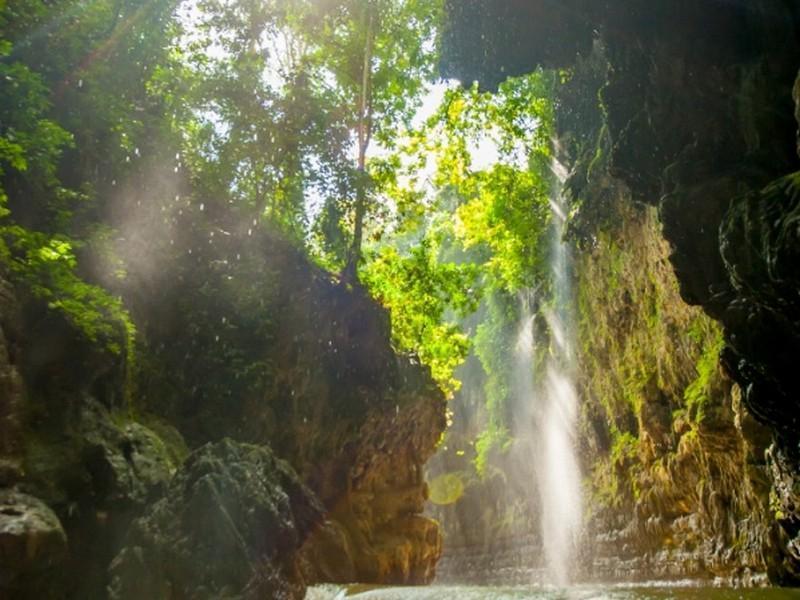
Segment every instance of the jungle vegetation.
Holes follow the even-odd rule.
[[[545,234],[549,229],[554,91],[565,75],[541,71],[508,80],[493,95],[474,85],[437,80],[442,0],[92,0],[0,0],[0,261],[28,291],[73,323],[87,338],[135,361],[138,316],[131,309],[142,280],[131,275],[192,254],[190,239],[252,235],[255,227],[276,230],[343,285],[362,286],[390,311],[395,349],[417,355],[448,395],[458,390],[457,368],[473,351],[487,373],[486,401],[493,416],[482,445],[487,448],[503,437],[502,405],[509,392],[502,358],[509,340],[502,330],[515,320],[515,295],[523,289],[547,288]],[[147,230],[147,250],[131,245],[131,227]],[[213,268],[195,255],[190,276],[203,277]],[[125,347],[114,341],[119,327],[127,334]]]

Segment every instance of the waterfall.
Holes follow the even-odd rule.
[[[569,272],[571,261],[570,249],[562,240],[566,218],[561,188],[565,175],[563,166],[556,164],[553,170],[556,177],[551,202],[553,225],[550,270],[552,286],[552,307],[543,311],[550,335],[547,357],[538,382],[532,382],[526,393],[534,416],[534,462],[535,484],[539,498],[542,541],[550,580],[561,587],[570,583],[574,565],[577,542],[582,523],[581,479],[575,448],[575,430],[578,414],[578,405],[574,382],[575,366],[574,336],[574,301]],[[521,301],[520,324],[515,352],[515,368],[527,370],[529,380],[535,351],[533,303],[527,294]]]

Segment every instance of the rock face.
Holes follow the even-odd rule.
[[[583,214],[574,223],[589,244],[594,243],[591,222],[608,211],[608,186],[624,186],[631,201],[657,206],[682,300],[699,307],[724,326],[724,347],[719,354],[726,373],[740,386],[743,406],[773,433],[775,443],[769,454],[776,503],[786,509],[775,512],[786,536],[774,562],[783,566],[770,574],[775,581],[793,581],[798,571],[797,537],[799,529],[794,479],[799,471],[797,414],[798,380],[791,372],[790,357],[797,355],[800,334],[797,308],[796,251],[796,193],[797,141],[792,94],[800,57],[797,7],[779,0],[739,3],[695,2],[593,2],[570,0],[560,4],[558,12],[572,13],[574,21],[548,16],[529,25],[554,27],[549,37],[519,36],[520,20],[535,12],[557,12],[549,3],[502,0],[483,4],[480,12],[466,12],[454,2],[446,73],[468,81],[479,79],[491,86],[504,76],[529,71],[539,65],[572,68],[576,76],[569,85],[579,98],[563,97],[559,126],[564,161],[574,168],[568,185]],[[648,446],[661,452],[670,447],[669,401],[659,400],[659,386],[654,387],[639,415]],[[474,43],[472,18],[485,24],[482,43]],[[592,51],[589,36],[580,24],[592,23],[596,37]],[[568,48],[547,39],[578,39]],[[599,89],[602,111],[593,101]],[[686,455],[703,456],[699,446]],[[729,447],[729,455],[748,456]],[[769,546],[767,533],[756,536]],[[762,460],[756,444],[756,463]]]
[[[166,290],[171,295],[154,299],[155,326],[148,333],[159,367],[148,371],[148,382],[143,389],[153,411],[179,426],[193,444],[226,436],[249,443],[269,444],[278,456],[286,459],[324,504],[329,521],[304,547],[304,570],[309,581],[343,581],[421,583],[431,580],[441,544],[436,524],[421,515],[427,492],[421,469],[434,450],[445,427],[445,400],[426,370],[407,357],[397,356],[391,348],[388,316],[359,286],[350,287],[333,281],[329,274],[310,265],[300,252],[277,235],[266,232],[240,238],[250,241],[247,246],[215,247],[207,263],[231,265],[220,273],[210,272],[202,286],[214,289],[213,295],[190,287],[204,278],[186,278],[187,285]],[[168,341],[176,337],[185,341],[179,348]],[[173,397],[164,390],[182,390]]]
[[[781,550],[782,534],[770,511],[769,472],[764,453],[770,441],[769,430],[755,421],[742,405],[740,390],[718,366],[723,341],[720,328],[697,308],[684,305],[667,258],[669,251],[653,208],[632,205],[623,186],[608,206],[609,224],[597,231],[594,246],[577,257],[581,341],[579,390],[583,401],[580,440],[585,472],[590,480],[585,564],[587,577],[604,580],[634,580],[646,578],[679,578],[708,579],[744,585],[756,585],[787,576]]]
[[[19,369],[15,338],[18,339],[19,315],[20,310],[12,288],[8,281],[0,275],[0,486],[11,486],[21,475],[22,447],[23,443],[22,434],[22,416],[24,384]]]
[[[346,476],[351,482],[348,490],[329,500],[332,507],[326,527],[315,535],[304,548],[305,570],[311,581],[341,582],[368,581],[402,584],[428,584],[433,578],[442,547],[441,536],[437,523],[421,515],[429,491],[423,477],[423,465],[436,446],[435,431],[422,424],[440,420],[439,406],[432,403],[416,403],[402,418],[397,410],[371,415],[362,427],[352,466]]]
[[[45,599],[58,597],[53,593],[53,579],[61,580],[61,571],[67,552],[67,542],[65,533],[58,518],[44,503],[33,497],[11,490],[0,490],[0,591],[4,596],[21,599]]]
[[[134,421],[112,404],[123,394],[114,358],[95,348],[56,316],[48,315],[41,304],[29,298],[22,299],[8,280],[0,276],[0,491],[7,505],[3,516],[11,529],[5,530],[7,544],[0,587],[0,596],[41,598],[102,597],[106,582],[106,568],[131,517],[155,497],[170,478],[180,457],[180,436],[164,424],[162,436]],[[168,444],[164,442],[171,432],[175,438]]]
[[[170,483],[164,498],[152,506],[143,517],[134,522],[127,536],[124,548],[111,565],[111,598],[122,600],[143,598],[168,599],[179,595],[198,599],[232,598],[274,598],[278,600],[305,597],[305,586],[295,563],[295,553],[314,525],[321,520],[322,510],[311,492],[301,482],[288,464],[276,458],[268,448],[239,444],[228,439],[218,443],[206,445],[192,453]]]

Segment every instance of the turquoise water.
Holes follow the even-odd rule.
[[[378,588],[362,586],[351,586],[347,588],[335,586],[322,586],[309,589],[307,600],[525,600],[800,600],[800,589],[731,589],[694,587],[688,584],[663,587],[658,584],[631,587],[619,586],[578,586],[565,589],[526,586],[492,587],[466,586],[436,586],[412,588]]]

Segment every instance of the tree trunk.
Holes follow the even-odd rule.
[[[354,235],[347,264],[343,273],[343,278],[348,284],[357,281],[357,267],[361,257],[361,249],[363,237],[363,226],[366,213],[368,176],[366,169],[366,156],[371,139],[372,129],[372,94],[371,83],[373,48],[375,35],[374,26],[374,15],[372,7],[369,3],[365,11],[366,31],[366,37],[362,70],[361,94],[359,107],[357,172]]]

